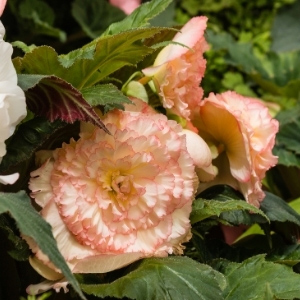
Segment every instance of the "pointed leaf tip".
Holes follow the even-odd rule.
[[[55,120],[59,119],[68,123],[73,123],[76,121],[86,121],[98,126],[108,133],[109,132],[92,107],[83,97],[80,91],[75,88],[69,83],[58,77],[51,75],[53,76],[42,76],[26,90],[26,95],[28,108],[37,115],[46,117],[48,119],[52,122]]]

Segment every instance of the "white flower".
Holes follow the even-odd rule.
[[[5,29],[0,20],[0,92],[0,163],[3,157],[6,153],[6,148],[5,141],[14,133],[16,126],[26,115],[26,109],[25,96],[23,91],[17,84],[17,75],[12,62],[11,57],[13,49],[11,45],[3,40],[5,33]],[[18,178],[18,174],[12,174],[15,176],[0,176],[0,182],[4,184],[11,184]],[[15,180],[8,180],[13,178]]]

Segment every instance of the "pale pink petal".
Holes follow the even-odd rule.
[[[142,253],[138,253],[132,252],[130,253],[122,253],[117,255],[113,254],[108,254],[92,256],[81,260],[78,260],[74,266],[73,273],[106,273],[126,266],[146,256]]]
[[[38,169],[30,173],[31,178],[32,178],[29,183],[29,187],[32,192],[31,195],[35,200],[38,205],[42,207],[46,206],[49,201],[51,200],[52,196],[52,188],[50,183],[51,173],[53,169],[53,164],[54,163],[49,160],[48,160]]]
[[[167,62],[178,58],[189,51],[191,51],[189,48],[193,49],[198,42],[203,38],[204,32],[206,28],[207,17],[201,16],[192,18],[189,22],[184,25],[180,31],[175,36],[172,40],[173,42],[182,44],[183,46],[175,44],[171,44],[165,47],[158,55],[155,61],[154,66],[159,66]]]
[[[30,265],[41,275],[45,278],[52,281],[55,281],[63,278],[63,276],[61,273],[57,272],[43,263],[43,262],[36,257],[34,256],[30,256],[29,259]]]
[[[196,169],[196,172],[200,182],[207,182],[212,180],[217,176],[218,172],[218,168],[214,166],[211,164],[210,166],[206,167],[204,167]]]
[[[186,145],[188,152],[194,161],[195,165],[199,168],[208,167],[211,165],[212,159],[211,152],[208,146],[204,140],[197,134],[196,133],[186,129],[184,129],[183,132],[185,134],[186,140]]]
[[[125,12],[125,13],[129,15],[130,14],[141,4],[141,0],[110,0],[110,3],[115,6],[119,8]]]
[[[35,295],[46,292],[47,291],[51,289],[53,289],[57,292],[59,292],[62,288],[65,293],[66,293],[69,291],[67,287],[67,286],[69,283],[64,278],[58,281],[48,281],[50,280],[44,281],[38,284],[34,284],[30,285],[27,287],[26,292],[30,295]]]

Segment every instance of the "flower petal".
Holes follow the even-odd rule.
[[[17,181],[19,177],[19,173],[13,173],[15,174],[7,175],[1,175],[0,178],[0,183],[5,185],[8,184],[13,184]]]

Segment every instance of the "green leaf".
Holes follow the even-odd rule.
[[[27,87],[26,91],[26,102],[29,109],[38,116],[46,117],[48,120],[53,121],[58,119],[69,123],[73,123],[78,120],[81,121],[88,121],[108,132],[105,126],[102,122],[97,114],[89,103],[85,100],[80,92],[67,82],[55,76],[49,76],[31,75],[19,74],[18,79],[22,88]]]
[[[72,51],[69,53],[65,55],[60,55],[58,58],[58,60],[63,67],[68,68],[77,60],[87,59],[92,60],[93,60],[94,54],[96,48],[96,44],[92,44],[85,47]]]
[[[41,16],[44,21],[51,25],[53,25],[55,18],[55,14],[52,8],[45,2],[41,0],[25,0],[20,3],[19,8],[19,12],[21,17],[26,18],[31,18],[31,13],[34,12]]]
[[[46,75],[38,75],[18,74],[18,85],[24,90],[22,91],[26,91],[31,88],[35,86],[44,78],[50,77]]]
[[[169,27],[174,26],[174,21],[176,17],[176,1],[172,1],[165,9],[165,10],[160,13],[153,18],[150,22],[151,26],[156,27]]]
[[[58,249],[49,224],[38,214],[31,204],[30,199],[24,191],[21,191],[15,194],[11,193],[0,193],[0,213],[9,212],[15,220],[22,234],[30,237],[35,240],[40,249],[46,254],[54,265],[59,268],[65,277],[82,299],[86,299],[80,289],[79,285]]]
[[[275,146],[273,149],[273,151],[274,155],[278,156],[278,164],[280,164],[289,167],[291,166],[300,167],[300,156],[295,154],[294,152],[287,149],[286,148],[285,146],[279,146],[275,145]]]
[[[58,130],[67,124],[58,120],[54,122],[50,122],[42,118],[35,118],[31,120],[20,125],[15,133],[12,138],[8,140],[7,149],[7,153],[4,157],[0,165],[0,172],[4,173],[10,170],[10,168],[23,162],[26,162],[43,143],[50,138],[50,136]]]
[[[223,293],[225,300],[241,300],[266,299],[266,294],[269,299],[281,299],[294,299],[299,297],[300,293],[300,275],[293,272],[293,270],[287,266],[265,261],[264,255],[257,255],[259,256],[252,257],[246,260],[242,263],[237,263],[221,262],[221,271],[226,277],[228,284]]]
[[[243,197],[239,192],[228,186],[224,185],[217,185],[207,189],[197,196],[203,199],[220,201],[215,203],[213,201],[212,207],[207,207],[207,212],[209,215],[213,213],[221,219],[234,225],[238,225],[242,224],[246,225],[250,225],[257,222],[260,223],[264,223],[268,222],[268,218],[261,211],[254,207],[248,204],[243,200],[244,205],[240,201],[242,201]],[[228,201],[228,206],[222,212],[222,205]],[[198,209],[200,219],[206,215],[202,215],[201,208]],[[236,207],[242,208],[240,205],[243,205],[243,210]],[[248,212],[250,211],[256,212],[254,214]],[[237,202],[234,204],[232,200]],[[195,221],[197,217],[195,214]],[[191,215],[193,217],[193,211]],[[199,205],[201,206],[201,201]],[[215,204],[215,208],[213,207]]]
[[[86,88],[81,91],[84,98],[91,106],[95,106],[100,105],[104,106],[106,111],[113,108],[119,108],[124,109],[123,105],[121,104],[128,103],[128,104],[132,103],[117,87],[112,84],[104,84],[102,85],[97,85],[92,87]]]
[[[203,300],[220,300],[224,298],[221,296],[222,290],[226,284],[223,276],[211,268],[210,266],[198,263],[187,257],[168,257],[166,258],[154,258],[144,259],[137,268],[126,275],[108,284],[81,284],[81,288],[85,293],[94,295],[98,297],[104,297],[108,296],[112,297],[121,298],[126,297],[130,299],[143,300],[159,300],[163,299],[168,300],[196,299]]]
[[[266,196],[264,199],[261,203],[260,207],[261,209],[272,222],[276,221],[277,222],[288,222],[293,223],[299,226],[300,226],[300,215],[293,209],[283,200],[277,196],[268,192],[266,192]]]
[[[294,209],[299,215],[300,213],[300,198],[298,198],[288,203],[290,207]]]
[[[71,127],[73,130],[74,125],[69,125],[59,120],[51,122],[43,118],[37,117],[18,126],[17,130],[11,138],[7,142],[7,153],[4,157],[0,165],[0,170],[1,174],[10,174],[15,172],[19,172],[20,176],[17,182],[12,187],[15,189],[24,189],[28,187],[29,174],[34,163],[34,156],[36,151],[40,149],[52,149],[53,145],[60,148],[62,142],[70,138],[70,134],[65,132],[66,128]],[[6,190],[11,187],[8,185],[4,187]],[[72,130],[71,136],[76,136]]]
[[[108,29],[104,32],[102,36],[113,35],[118,33],[136,28],[144,27],[149,25],[149,21],[162,12],[172,3],[172,0],[152,0],[152,1],[144,3],[137,8],[133,13],[128,16],[123,20],[117,23],[111,24]]]
[[[300,37],[299,33],[300,21],[299,14],[300,16],[300,1],[296,1],[291,5],[285,6],[280,9],[274,19],[274,22],[272,28],[271,34],[273,43],[272,42],[271,49],[277,52],[287,51],[291,51],[300,50]]]
[[[124,12],[105,1],[101,0],[86,1],[84,0],[77,0],[72,3],[72,15],[81,26],[88,36],[93,39],[99,37],[110,24],[117,22],[121,20],[126,16]]]
[[[192,212],[190,216],[191,224],[195,223],[214,216],[220,217],[221,214],[225,212],[230,212],[240,210],[246,211],[258,214],[262,216],[267,220],[268,220],[267,216],[259,209],[253,206],[242,200],[228,200],[224,201],[212,200],[196,199],[193,203],[193,207]]]
[[[274,83],[280,87],[284,87],[290,82],[294,80],[300,79],[300,71],[298,67],[297,67],[300,63],[300,52],[288,53],[281,53],[269,52],[267,55],[268,60],[265,64],[265,67],[267,74],[262,74],[262,78],[266,80],[270,81]],[[300,88],[298,88],[298,92],[297,96],[298,96]]]
[[[275,250],[267,256],[267,259],[278,263],[282,263],[291,266],[293,266],[299,263],[300,263],[300,246],[299,244],[295,244],[293,245],[288,245]]]
[[[54,12],[50,6],[46,2],[39,0],[26,0],[21,2],[19,9],[21,17],[32,20],[35,25],[34,32],[36,34],[42,34],[58,38],[62,42],[66,42],[66,33],[57,28],[53,27],[54,20],[55,16]]]
[[[36,47],[31,53],[26,53],[24,57],[21,61],[21,73],[47,75],[54,75],[70,83],[74,88],[81,89],[95,85],[117,70],[127,65],[135,65],[147,55],[153,52],[154,50],[142,44],[141,40],[152,37],[162,31],[169,31],[172,29],[154,28],[137,29],[122,33],[115,36],[110,36],[96,40],[82,48],[83,50],[79,50],[71,52],[72,54],[59,57],[53,48],[46,46]],[[93,59],[91,59],[91,54],[94,50]],[[88,59],[84,56],[88,54]],[[63,67],[68,65],[68,68]]]
[[[227,62],[238,67],[242,68],[243,71],[249,74],[253,74],[260,73],[263,77],[268,76],[266,70],[262,66],[261,62],[253,53],[252,45],[249,43],[239,43],[234,40],[232,36],[228,33],[222,33],[216,34],[211,30],[207,30],[207,38],[208,42],[212,44],[214,50],[226,49],[228,51],[229,57],[227,58]]]
[[[8,238],[11,242],[13,246],[13,248],[7,252],[16,260],[21,261],[27,260],[30,254],[30,250],[28,245],[25,240],[20,237],[19,234],[18,230],[16,230],[15,222],[11,222],[14,221],[6,214],[0,214],[0,228],[5,231],[6,234]]]
[[[276,143],[274,149],[274,154],[279,156],[278,164],[288,166],[293,166],[300,167],[300,107],[299,105],[291,109],[280,112],[276,117],[280,123],[279,131],[276,136]]]
[[[224,73],[224,77],[222,81],[222,85],[227,89],[236,91],[236,92],[245,96],[254,97],[258,97],[244,81],[242,74],[237,72],[229,72],[231,71]]]
[[[297,67],[300,63],[300,52],[288,53],[280,53],[270,52],[262,59],[257,58],[253,51],[253,45],[249,43],[242,43],[236,42],[230,34],[226,33],[215,34],[211,30],[207,30],[207,38],[215,50],[224,49],[228,51],[228,55],[226,58],[226,62],[237,67],[251,76],[251,78],[265,90],[273,94],[291,97],[297,99],[300,97],[300,88],[299,84],[300,76],[300,69]]]
[[[16,41],[11,43],[13,47],[16,47],[20,49],[25,53],[30,52],[35,48],[36,48],[36,45],[32,44],[34,45],[29,45],[29,46],[24,43],[25,42],[20,41]]]

